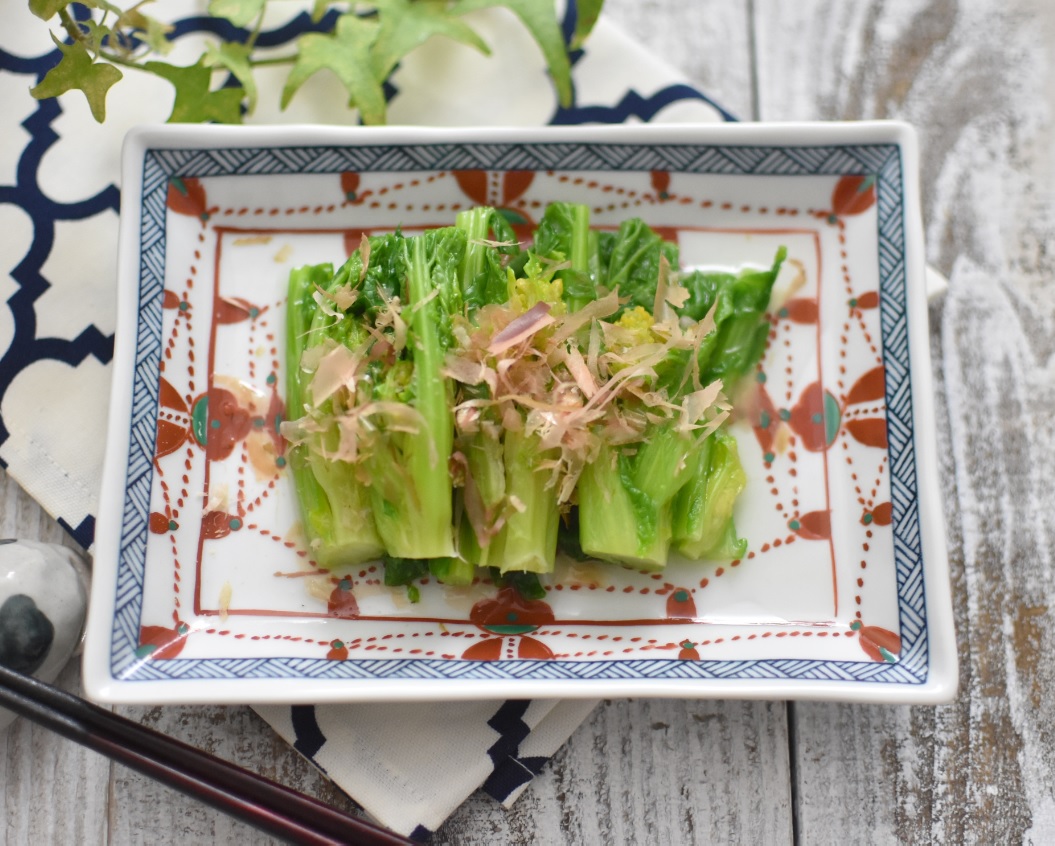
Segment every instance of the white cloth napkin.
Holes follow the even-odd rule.
[[[27,93],[56,61],[45,27],[19,0],[0,35],[0,233],[0,294],[9,307],[0,310],[0,458],[9,473],[86,548],[91,548],[103,453],[114,328],[119,156],[123,134],[134,124],[163,122],[171,109],[171,90],[148,76],[129,73],[109,98],[106,124],[95,123],[79,91],[40,104]],[[263,718],[382,823],[402,833],[426,837],[472,792],[480,787],[502,802],[511,803],[596,704],[588,701],[511,701],[416,705],[273,706],[257,709]],[[560,111],[536,46],[508,14],[493,10],[474,13],[473,24],[496,50],[490,59],[435,38],[406,59],[392,78],[397,92],[389,106],[389,122],[425,125],[523,125],[644,121],[706,122],[728,117],[674,71],[603,19],[574,65],[575,105]],[[253,123],[350,121],[351,115],[333,107],[334,90],[316,77],[287,113],[277,110],[280,75],[260,74],[261,93]],[[202,39],[190,18],[203,12],[206,0],[173,0],[152,11],[184,22],[170,61],[189,65],[201,53]]]
[[[512,700],[505,702],[448,702],[427,704],[380,704],[256,707],[257,712],[287,741],[316,765],[376,819],[398,833],[425,840],[478,787],[508,807],[598,703],[579,700],[551,701]]]

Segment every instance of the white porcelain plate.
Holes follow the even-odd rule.
[[[938,702],[954,696],[957,674],[947,566],[937,485],[914,135],[902,124],[653,126],[515,130],[157,128],[133,132],[125,148],[118,345],[85,668],[87,693],[105,702],[290,702],[583,696],[708,696]],[[679,243],[684,266],[769,264],[781,244],[789,255],[775,292],[770,341],[757,384],[734,427],[749,480],[736,517],[751,550],[741,561],[703,564],[672,561],[661,574],[561,561],[542,601],[526,602],[484,580],[461,590],[427,583],[413,605],[402,588],[385,588],[376,565],[334,575],[315,568],[303,543],[282,440],[284,295],[289,269],[302,263],[342,262],[365,232],[450,224],[458,210],[478,203],[500,207],[515,225],[530,224],[549,200],[587,202],[598,227],[638,215]]]

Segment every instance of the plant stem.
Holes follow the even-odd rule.
[[[251,67],[285,64],[295,62],[297,57],[293,54],[288,56],[284,56],[261,59],[254,59],[250,58],[248,62]]]
[[[87,40],[77,21],[72,18],[66,8],[59,10],[60,20],[65,30],[75,42],[83,43]],[[96,56],[103,59],[112,64],[139,70],[145,70],[142,66],[135,62],[99,47],[95,50]]]
[[[119,65],[123,67],[143,71],[147,71],[143,66],[133,61],[124,58],[118,55],[100,49],[97,55],[112,64]]]
[[[72,39],[78,42],[84,42],[84,35],[80,28],[79,24],[75,21],[66,8],[59,9],[60,20],[64,28]]]
[[[251,51],[254,47],[257,40],[262,30],[264,16],[266,9],[266,1],[262,6],[253,28],[246,40],[245,45]]]

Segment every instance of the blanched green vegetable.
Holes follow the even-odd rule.
[[[520,245],[502,213],[488,207],[462,211],[452,226],[405,238],[401,233],[369,237],[338,271],[324,264],[291,273],[287,341],[290,462],[312,554],[323,567],[341,567],[384,555],[387,585],[411,585],[427,575],[447,584],[471,584],[481,567],[529,592],[540,591],[537,575],[553,572],[560,537],[571,553],[651,569],[664,567],[672,548],[692,559],[742,557],[746,544],[737,534],[732,512],[746,481],[733,438],[722,430],[731,391],[758,365],[769,328],[764,315],[784,253],[780,250],[771,269],[733,273],[679,272],[678,249],[637,218],[623,222],[616,231],[592,230],[587,206],[558,202],[545,208],[531,246]]]
[[[746,476],[742,468],[735,439],[720,430],[709,437],[702,448],[693,457],[688,483],[677,493],[673,510],[673,537],[679,552],[691,559],[740,559],[746,553],[747,541],[737,537],[733,517],[733,511],[736,501],[746,484]]]
[[[665,567],[672,537],[681,553],[691,559],[742,557],[747,544],[738,538],[731,513],[745,482],[734,439],[718,431],[701,441],[669,424],[653,427],[636,450],[623,450],[613,457],[606,452],[584,472],[579,491],[579,518],[582,549],[587,554],[644,568]],[[768,331],[764,316],[774,283],[786,253],[781,248],[769,270],[745,270],[738,274],[693,272],[678,279],[689,297],[676,311],[680,318],[701,321],[710,315],[715,326],[695,349],[672,350],[656,367],[656,384],[674,401],[692,389],[691,372],[701,385],[719,381],[730,395],[761,359]],[[626,311],[622,322],[635,326],[650,316]],[[651,244],[650,238],[623,224],[638,244]],[[641,287],[637,298],[646,299],[649,292]]]
[[[701,380],[721,379],[727,393],[732,393],[735,386],[761,359],[769,327],[763,318],[768,305],[773,284],[786,255],[786,250],[781,248],[775,257],[773,266],[767,270],[745,269],[738,274],[694,272],[682,277],[681,283],[690,293],[689,299],[678,314],[699,321],[714,307],[715,335],[706,363],[701,361]]]
[[[685,466],[700,446],[694,439],[680,435],[671,425],[656,430],[634,453],[605,448],[598,459],[586,468],[579,486],[579,515],[581,548],[586,555],[620,562],[643,568],[662,568],[667,562],[672,534],[672,507],[674,499],[691,475]]]
[[[555,263],[566,266],[557,271],[555,275],[560,278],[563,286],[563,297],[569,311],[576,311],[597,298],[599,281],[597,256],[598,242],[589,224],[589,209],[585,205],[569,203],[553,203],[547,206],[535,234],[533,251]],[[595,269],[591,275],[591,267]]]
[[[506,495],[511,507],[504,525],[493,542],[494,548],[488,557],[488,563],[503,572],[518,571],[537,573],[551,573],[555,564],[559,518],[559,505],[556,491],[547,474],[539,465],[548,457],[537,436],[508,430],[503,436],[504,446],[503,457],[506,481]]]
[[[448,465],[453,439],[453,418],[450,387],[442,374],[445,353],[450,344],[450,315],[461,310],[460,283],[457,278],[465,246],[465,236],[453,229],[432,231],[404,241],[403,267],[396,265],[393,271],[405,275],[409,320],[404,359],[410,366],[401,399],[390,399],[377,390],[386,401],[402,401],[416,414],[409,422],[381,419],[373,448],[367,460],[374,517],[379,534],[390,556],[423,559],[454,556],[452,525],[452,486]]]
[[[304,442],[293,445],[289,452],[289,463],[299,497],[309,549],[320,565],[326,567],[357,563],[377,558],[384,550],[374,525],[365,488],[358,480],[355,466],[347,462],[328,458],[337,445],[333,441],[340,436],[332,426],[310,434]],[[336,281],[331,264],[297,268],[291,273],[287,316],[287,354],[288,360],[286,397],[290,416],[296,417],[305,410],[310,382],[300,364],[306,351],[323,343],[325,338],[314,296]],[[343,344],[349,339],[344,326],[340,325],[339,342]],[[323,403],[318,410],[324,413],[331,411],[333,406]]]

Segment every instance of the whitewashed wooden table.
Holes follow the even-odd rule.
[[[1055,2],[1045,0],[607,0],[606,13],[742,118],[767,120],[901,118],[918,126],[923,154],[922,184],[929,261],[952,280],[947,296],[931,308],[939,447],[961,667],[961,695],[954,705],[936,708],[769,702],[609,701],[598,707],[510,812],[483,795],[472,796],[436,835],[434,843],[720,843],[1055,842],[1055,302]],[[0,844],[265,843],[264,836],[21,720],[0,737]],[[141,721],[342,807],[353,807],[248,708],[121,708]],[[62,541],[63,533],[13,483],[0,484],[0,535]],[[80,671],[71,665],[60,683],[77,690]]]

